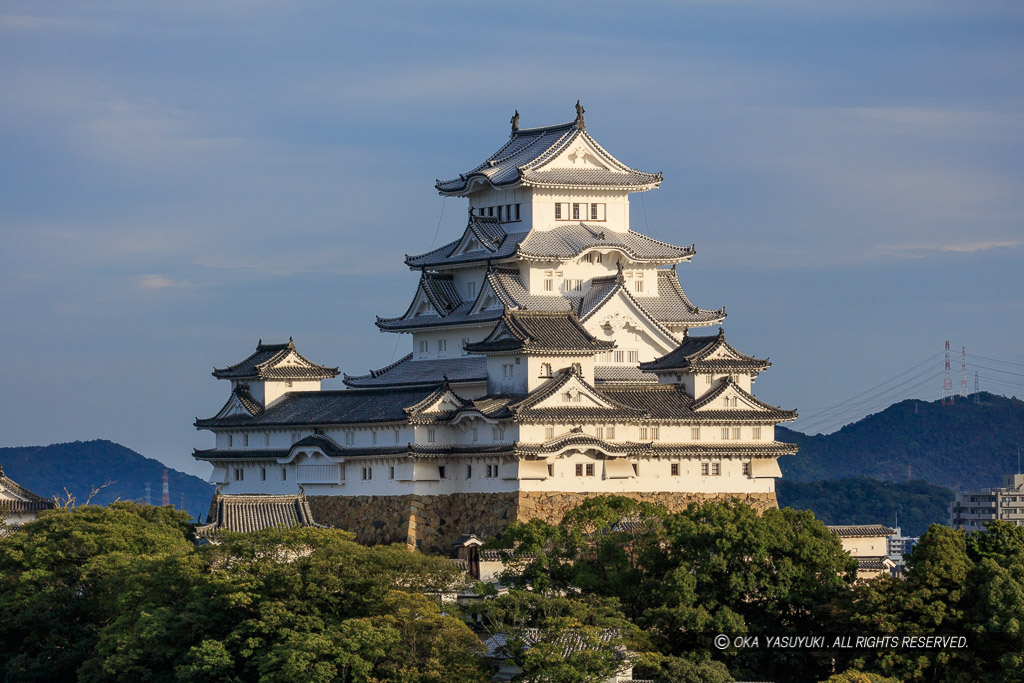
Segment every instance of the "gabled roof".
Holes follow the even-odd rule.
[[[574,189],[592,188],[613,189],[635,192],[657,188],[662,180],[661,174],[645,173],[625,165],[602,148],[587,132],[582,115],[578,115],[576,121],[546,127],[521,129],[514,123],[510,138],[501,148],[476,167],[452,180],[436,182],[435,186],[441,194],[463,196],[483,187],[498,187],[523,186]],[[550,163],[575,145],[583,156],[578,167],[556,167]]]
[[[700,413],[701,417],[720,414],[727,419],[733,414],[742,414],[750,411],[769,413],[780,420],[788,421],[796,419],[797,415],[796,410],[785,410],[762,401],[743,389],[730,378],[726,377],[714,388],[693,403],[692,408],[695,413]],[[733,392],[750,407],[744,410],[709,410],[710,406],[720,397],[729,391]]]
[[[212,374],[219,379],[244,380],[316,380],[332,378],[338,376],[338,368],[329,368],[310,361],[297,352],[293,341],[291,339],[285,344],[263,344],[261,339],[254,353],[242,361],[226,368],[215,368]]]
[[[586,382],[574,367],[570,366],[557,371],[552,378],[543,383],[532,392],[507,405],[509,412],[518,420],[522,421],[587,419],[592,417],[605,418],[642,418],[645,414],[643,410],[639,410],[616,401]],[[577,384],[599,404],[591,406],[577,406],[572,404],[547,407],[543,405],[545,401],[565,389],[571,384]]]
[[[422,254],[413,256],[405,255],[405,263],[411,268],[429,268],[446,265],[470,264],[510,258],[515,252],[516,246],[528,235],[528,228],[521,225],[514,225],[521,229],[517,232],[508,232],[497,217],[476,216],[470,213],[465,230],[459,238]],[[471,242],[476,242],[481,247],[477,249],[466,249]]]
[[[636,384],[602,385],[597,389],[600,394],[617,403],[641,411],[652,419],[665,420],[729,422],[770,422],[789,421],[796,418],[796,412],[779,408],[763,402],[735,385],[726,381],[698,401],[688,395],[684,387],[678,384]],[[749,403],[757,407],[715,410],[701,409],[707,407],[730,386],[742,394]]]
[[[666,326],[671,325],[704,326],[722,322],[726,316],[724,307],[716,311],[701,309],[693,305],[683,291],[674,270],[658,270],[658,285],[659,291],[657,297],[639,297],[630,292],[620,268],[616,275],[594,279],[591,287],[580,302],[579,317],[585,321],[596,315],[599,310],[617,295],[621,295],[658,326],[659,330],[673,340],[677,339]]]
[[[614,343],[596,339],[584,328],[574,314],[542,311],[509,311],[503,314],[501,320],[487,338],[480,342],[467,344],[465,348],[467,352],[483,354],[516,351],[527,353],[536,353],[566,355],[591,354],[614,347]]]
[[[406,310],[401,316],[393,318],[383,318],[377,315],[376,324],[381,330],[396,330],[420,327],[464,323],[473,318],[478,321],[496,320],[497,315],[488,315],[470,316],[473,302],[464,302],[451,274],[423,271],[414,296]],[[420,307],[427,307],[429,312],[417,313]]]
[[[532,260],[571,259],[595,249],[620,252],[633,262],[678,263],[690,260],[696,251],[693,246],[678,246],[663,242],[630,230],[624,232],[612,230],[602,225],[581,223],[562,224],[547,230],[533,230],[517,245],[516,252],[519,257]]]
[[[454,393],[446,381],[443,385],[414,405],[406,407],[404,411],[409,418],[410,423],[425,423],[435,421],[439,418],[448,416],[454,411],[464,407],[467,403]],[[452,404],[452,408],[447,410],[442,408],[446,404]]]
[[[827,525],[828,529],[842,538],[850,538],[891,536],[896,534],[896,530],[880,524],[874,524],[872,525]]]
[[[522,281],[518,270],[510,269],[492,269],[486,274],[484,287],[490,287],[499,301],[508,308],[533,310],[538,311],[563,311],[567,312],[574,309],[574,300],[561,296],[550,296],[530,294]]]
[[[215,539],[225,532],[251,532],[274,528],[288,528],[317,526],[303,492],[297,495],[228,495],[217,492],[212,500],[207,524],[197,527],[196,534],[202,538]]]
[[[343,382],[353,388],[431,386],[440,384],[447,380],[453,384],[485,382],[487,378],[486,365],[486,358],[475,356],[425,360],[421,361],[414,360],[411,352],[395,363],[361,376],[344,375]]]
[[[54,502],[35,493],[22,486],[5,475],[2,466],[0,466],[0,513],[26,513],[55,508]]]
[[[768,359],[759,359],[740,353],[726,341],[724,331],[721,327],[717,335],[699,336],[685,336],[681,344],[670,353],[655,360],[639,364],[642,371],[649,372],[670,371],[682,371],[690,373],[714,373],[745,372],[756,373],[767,369],[771,364]],[[717,352],[724,352],[726,357],[712,358]]]
[[[212,420],[224,420],[233,417],[259,417],[264,411],[262,404],[254,398],[245,384],[238,384],[233,389],[231,394],[221,409],[217,412]],[[201,421],[197,419],[197,425]]]
[[[200,429],[272,426],[309,426],[378,423],[383,422],[405,422],[409,419],[405,409],[416,405],[436,391],[438,385],[431,386],[330,391],[291,392],[274,402],[260,415],[232,415],[196,420],[194,425]]]

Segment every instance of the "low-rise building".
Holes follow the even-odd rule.
[[[883,525],[828,525],[829,529],[838,536],[844,550],[858,561],[857,577],[858,581],[874,578],[884,573],[890,573],[898,565],[888,557],[888,539],[895,534],[896,530]]]
[[[5,476],[2,466],[0,466],[0,527],[5,527],[9,530],[34,520],[40,511],[53,509],[55,505],[53,501],[32,492]]]
[[[1004,487],[977,491],[957,493],[953,502],[950,503],[950,526],[968,531],[985,531],[985,523],[998,519],[1024,527],[1024,474],[1004,475]]]

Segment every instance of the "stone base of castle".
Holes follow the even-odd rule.
[[[306,496],[317,523],[353,532],[358,542],[369,545],[403,543],[412,548],[448,554],[454,541],[464,534],[474,534],[485,540],[498,534],[511,522],[539,518],[550,523],[558,523],[566,512],[589,498],[603,494],[589,493],[519,491],[506,493],[458,493],[449,495],[361,496]],[[760,512],[777,506],[776,493],[696,493],[637,492],[623,494],[641,501],[658,504],[673,512],[683,511],[692,502],[736,500],[750,505]]]

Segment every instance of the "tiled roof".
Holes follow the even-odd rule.
[[[520,231],[507,233],[498,246],[492,250],[490,248],[453,255],[456,249],[464,240],[467,232],[472,232],[475,236],[484,230],[480,224],[481,217],[475,217],[471,216],[467,224],[467,228],[459,238],[425,253],[413,256],[406,255],[405,262],[410,268],[430,268],[440,266],[461,265],[508,259],[514,255],[518,244],[525,239],[529,230],[519,225]],[[506,229],[501,227],[503,233]],[[493,231],[492,227],[487,231]]]
[[[275,460],[285,458],[291,449],[223,449],[214,448],[210,449],[194,449],[193,457],[198,460],[214,461],[221,460]]]
[[[763,402],[735,385],[731,385],[759,409],[733,409],[695,412],[696,408],[708,404],[707,396],[696,401],[687,394],[683,386],[678,384],[638,385],[623,385],[602,385],[597,389],[601,395],[620,404],[641,410],[652,419],[711,422],[775,422],[796,419],[795,411],[784,410]],[[713,390],[712,402],[723,390],[721,386]]]
[[[330,368],[313,363],[297,352],[294,343],[290,340],[285,344],[264,344],[260,340],[255,352],[242,361],[226,368],[215,368],[212,374],[220,379],[244,380],[248,379],[271,380],[312,380],[334,378],[338,373],[338,368]],[[292,362],[286,364],[281,362],[291,357]]]
[[[880,524],[875,524],[871,525],[828,525],[828,529],[842,538],[851,538],[868,537],[891,536],[895,534],[896,530]]]
[[[0,465],[0,513],[22,513],[35,512],[54,508],[55,504],[52,500],[43,497],[27,489],[6,476]]]
[[[436,187],[441,194],[462,195],[477,188],[476,180],[496,188],[519,184],[541,187],[570,187],[577,188],[594,187],[640,191],[657,187],[662,179],[661,174],[650,174],[630,168],[610,155],[587,133],[581,121],[577,121],[545,127],[524,129],[513,128],[510,138],[501,148],[476,167],[452,180],[436,182]],[[544,165],[582,137],[599,155],[604,169],[592,168],[584,170],[566,169],[544,169]]]
[[[316,526],[309,506],[304,494],[292,495],[228,495],[217,492],[212,500],[207,524],[196,528],[196,535],[206,538],[215,538],[224,532],[250,532],[273,528],[291,528],[309,526]]]
[[[487,273],[485,277],[498,299],[507,307],[530,310],[549,311],[563,311],[567,312],[575,308],[575,301],[562,296],[531,295],[521,280],[519,270],[503,269],[496,269]]]
[[[619,631],[612,629],[604,629],[597,635],[600,645],[591,643],[578,632],[566,630],[559,634],[556,642],[561,649],[561,657],[567,657],[579,651],[601,647],[609,647],[611,643],[619,637]],[[504,659],[512,655],[507,649],[512,637],[504,633],[496,633],[486,639],[487,656],[491,658]],[[526,648],[533,647],[544,640],[544,631],[539,628],[526,628],[521,630],[516,634]]]
[[[455,384],[487,381],[486,358],[477,356],[460,357],[447,359],[413,360],[413,354],[410,353],[399,361],[389,366],[362,376],[344,375],[343,383],[354,388],[436,385],[446,381]]]
[[[886,556],[865,557],[861,556],[856,558],[859,572],[885,572],[897,565]]]
[[[403,388],[355,389],[336,391],[292,392],[272,404],[259,416],[234,415],[218,418],[195,420],[196,428],[219,428],[242,427],[352,424],[382,422],[405,422],[408,418],[405,409],[418,403],[435,391],[438,385]]]
[[[599,366],[595,367],[594,373],[595,377],[595,386],[599,386],[614,384],[628,384],[649,383],[656,384],[658,380],[656,375],[642,372],[637,366]]]
[[[622,275],[621,270],[617,275],[593,279],[591,287],[580,302],[579,316],[581,320],[586,320],[596,314],[605,303],[620,293],[658,325],[671,338],[676,339],[665,325],[677,325],[702,326],[720,323],[726,317],[725,308],[714,311],[701,309],[692,305],[681,288],[674,270],[658,270],[659,293],[657,297],[639,297],[630,292]]]
[[[693,246],[675,246],[632,231],[619,232],[597,224],[582,223],[563,224],[548,230],[532,230],[516,249],[519,257],[548,260],[554,258],[566,259],[578,257],[585,252],[593,249],[621,251],[633,262],[653,262],[676,263],[689,260],[695,252]]]
[[[730,415],[753,412],[757,414],[766,414],[771,415],[772,419],[780,421],[790,421],[796,419],[798,413],[794,410],[785,410],[762,401],[743,389],[727,377],[719,382],[718,386],[709,391],[693,403],[693,409],[696,414],[699,410],[699,417],[712,420],[714,415],[721,415],[723,419],[730,419]],[[745,403],[751,404],[755,407],[753,411],[749,409],[731,410],[703,410],[707,406],[712,404],[728,390],[734,391]]]
[[[423,315],[406,319],[400,318],[382,318],[378,316],[375,323],[378,328],[385,331],[408,330],[431,327],[475,325],[494,321],[501,317],[502,309],[497,309],[471,314],[473,302],[464,302],[446,316],[430,315]]]
[[[726,341],[724,331],[721,327],[717,335],[697,336],[685,336],[682,342],[676,349],[656,360],[640,364],[640,368],[647,372],[682,370],[689,372],[728,372],[733,371],[758,372],[767,369],[771,364],[768,359],[759,359],[740,353]],[[711,354],[723,349],[734,357],[710,359]]]
[[[500,322],[484,341],[469,344],[465,347],[468,352],[482,354],[517,350],[528,353],[548,353],[557,354],[590,353],[613,348],[614,342],[600,341],[586,331],[574,314],[540,311],[506,311]]]

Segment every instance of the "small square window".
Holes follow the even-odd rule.
[[[711,463],[711,472],[712,476],[719,476],[721,473],[721,467],[720,463],[714,462],[716,463]]]
[[[670,468],[670,476],[679,476],[679,463],[671,463]]]
[[[701,463],[701,475],[704,476],[708,476],[710,471],[710,464],[708,463]]]
[[[594,465],[592,464],[586,464],[586,476],[590,477],[594,476],[595,470]]]
[[[576,464],[575,467],[575,472],[576,476],[583,476],[583,465],[581,464]]]

